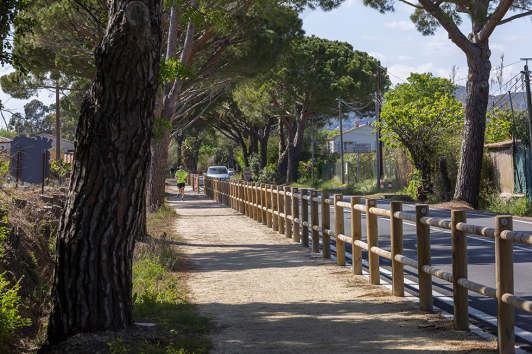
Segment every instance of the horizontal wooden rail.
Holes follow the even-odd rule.
[[[453,282],[453,278],[452,274],[441,270],[441,269],[431,266],[426,265],[422,266],[422,269],[425,273],[430,274],[439,278],[447,281],[452,283]]]
[[[405,265],[407,265],[417,269],[418,267],[418,262],[415,260],[411,258],[400,255],[397,255],[393,258],[397,261]]]
[[[437,218],[426,217],[422,217],[420,220],[423,224],[431,226],[438,227],[446,229],[451,229],[451,221]]]
[[[390,210],[383,209],[374,207],[369,209],[369,212],[375,215],[385,216],[386,217],[390,217],[391,215]]]
[[[502,301],[512,306],[528,312],[532,314],[532,302],[516,296],[507,293],[502,295]]]
[[[383,249],[373,246],[375,247],[371,247],[371,252],[372,252],[378,255],[386,258],[391,260],[392,258],[391,252],[383,250]]]
[[[466,289],[491,298],[496,299],[496,289],[474,282],[464,278],[459,278],[457,282],[458,282],[458,284]]]
[[[359,240],[356,240],[352,243],[355,245],[367,251],[368,249],[368,244]]]
[[[532,234],[523,232],[520,232],[507,230],[502,232],[501,233],[501,238],[506,240],[523,244],[532,245]]]
[[[468,233],[491,238],[495,238],[495,229],[493,228],[484,227],[463,223],[458,223],[456,226],[459,231],[467,232]]]
[[[394,217],[399,218],[397,219],[407,220],[411,221],[416,222],[415,214],[401,211],[402,212],[396,212],[394,213]]]

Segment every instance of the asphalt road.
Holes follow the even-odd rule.
[[[468,234],[467,244],[468,250],[468,279],[481,284],[495,288],[495,244],[494,239]],[[532,246],[514,244],[514,278],[515,294],[528,300],[532,301]],[[445,271],[452,272],[451,265],[452,248],[450,230],[431,227],[431,249],[432,265]],[[495,333],[495,325],[497,304],[495,300],[470,291],[469,296],[470,316],[482,327]],[[515,308],[515,326],[526,332],[516,331],[517,341],[526,344],[532,345],[532,314]],[[415,223],[403,219],[403,239],[404,255],[417,260]],[[378,216],[379,247],[390,252],[390,223],[389,218]],[[475,213],[467,212],[467,223],[484,227],[494,227],[494,217]],[[433,291],[453,299],[453,285],[433,276]],[[513,222],[514,230],[519,231],[532,232],[532,221],[514,217]],[[431,208],[429,216],[450,220],[451,211]],[[441,296],[435,295],[434,304],[452,314],[453,310],[450,305],[441,300]],[[417,270],[405,265],[405,277],[417,284]],[[345,234],[350,237],[350,213],[349,209],[344,209],[344,216]],[[380,267],[391,272],[391,261],[380,256]],[[403,203],[403,211],[415,213],[415,204]],[[362,240],[366,242],[366,234],[365,213],[362,213]],[[377,208],[389,209],[390,201],[378,200]],[[347,261],[350,261],[351,245],[346,244]],[[331,229],[334,229],[333,207],[331,205]],[[415,289],[411,286],[407,286],[407,291],[416,294]],[[363,250],[363,259],[367,261],[367,252]],[[335,247],[335,240],[331,236],[331,246]],[[349,197],[344,195],[344,202],[350,202]],[[483,313],[489,315],[484,318]],[[364,197],[361,203],[365,204]],[[480,313],[475,313],[477,309]]]
[[[495,288],[495,244],[494,239],[468,234],[467,244],[468,250],[468,279],[487,286]],[[528,300],[532,301],[532,278],[529,273],[532,269],[532,246],[514,244],[514,278],[515,294]],[[452,257],[451,234],[450,230],[431,227],[431,249],[432,265],[445,271],[452,273]],[[403,219],[403,235],[404,255],[417,260],[415,223]],[[495,318],[497,306],[496,300],[469,291],[469,306]],[[390,222],[389,218],[378,216],[379,244],[380,248],[390,251]],[[515,325],[525,331],[532,333],[532,314],[515,308]],[[494,217],[475,213],[467,213],[467,223],[485,227],[494,227]],[[433,291],[452,298],[453,294],[453,285],[433,276]],[[532,232],[532,221],[514,217],[513,222],[514,230],[519,231]],[[432,208],[429,216],[449,220],[451,211]],[[417,270],[405,265],[405,277],[417,283]],[[344,209],[345,234],[350,237],[350,213],[349,209]],[[452,307],[441,301],[435,295],[435,305],[453,314]],[[391,271],[391,261],[380,256],[380,267]],[[403,211],[415,213],[415,204],[403,203]],[[362,240],[366,242],[366,234],[365,213],[362,213]],[[377,204],[377,208],[389,209],[389,201],[379,200]],[[488,322],[480,315],[475,318],[481,321],[483,325],[494,326]],[[532,336],[521,333],[521,339],[530,343]],[[331,205],[331,229],[334,229],[333,209]],[[346,252],[351,253],[351,246],[346,243]],[[367,252],[363,250],[363,259],[367,260]],[[330,244],[334,247],[335,243],[333,237]],[[349,197],[345,196],[344,201],[349,202]],[[411,292],[415,293],[414,289],[410,288]],[[365,204],[364,197],[361,204]]]

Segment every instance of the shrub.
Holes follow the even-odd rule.
[[[265,168],[261,170],[257,179],[257,181],[262,183],[275,181],[279,180],[277,165],[275,164],[270,164],[265,167]]]
[[[23,318],[17,313],[20,306],[25,306],[20,303],[20,297],[18,294],[20,287],[20,280],[10,289],[6,289],[10,283],[9,281],[4,279],[5,272],[0,275],[0,347],[7,340],[11,338],[15,330],[18,328],[31,325],[31,319]]]

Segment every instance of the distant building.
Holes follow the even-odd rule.
[[[0,136],[0,151],[2,151],[9,152],[10,150],[12,139],[7,138],[3,137]]]
[[[347,130],[343,132],[343,137],[344,151],[348,145],[359,144],[371,144],[372,150],[376,150],[377,146],[376,139],[376,135],[372,135],[372,133],[375,128],[371,125],[366,124],[358,126],[357,123],[354,128]],[[328,149],[329,153],[340,152],[340,134],[337,134],[328,138]]]
[[[60,139],[60,142],[61,152],[65,153],[74,152],[74,142],[69,141],[64,139]],[[51,134],[40,134],[39,136],[53,140],[52,141],[52,147],[55,148],[56,146],[56,136]]]

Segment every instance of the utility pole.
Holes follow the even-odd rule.
[[[312,184],[314,184],[314,123],[313,125],[314,118],[313,120],[314,116],[313,114],[311,117],[312,126],[311,137],[312,143],[311,141],[312,155]]]
[[[377,115],[377,120],[380,125],[381,119],[380,113],[381,109],[380,101],[381,95],[381,70],[380,59],[377,63],[378,68],[377,79],[378,79],[377,84],[377,108],[378,106]],[[383,171],[384,173],[383,164],[383,157],[381,139],[381,129],[379,125],[377,132],[378,146],[377,152],[379,156],[379,179],[383,179]],[[380,182],[379,185],[380,187]]]
[[[338,98],[339,119],[340,125],[340,142],[341,162],[341,180],[342,186],[344,183],[344,169],[343,142],[342,118],[341,99],[342,98]]]
[[[532,102],[531,95],[530,80],[530,76],[528,68],[528,60],[532,60],[532,58],[522,58],[519,60],[525,60],[525,65],[523,73],[525,77],[525,81],[527,100],[527,104],[529,120],[529,130],[531,147],[532,149]]]
[[[380,174],[380,165],[379,146],[380,142],[379,137],[379,130],[377,130],[376,139],[376,155],[377,161],[376,165],[377,171],[377,188],[379,188],[381,179]],[[379,106],[377,94],[376,92],[375,99],[375,108],[376,116],[378,113],[378,106]]]
[[[57,83],[56,90],[56,121],[55,125],[56,137],[56,162],[59,161],[60,157],[60,146],[61,148],[60,139],[60,110],[59,101],[60,103],[59,96],[59,86]]]

